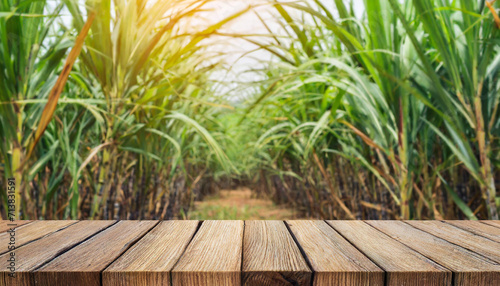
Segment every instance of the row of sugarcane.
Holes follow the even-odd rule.
[[[215,63],[220,55],[207,52],[207,44],[203,42],[218,29],[244,12],[201,24],[197,17],[206,12],[207,1],[83,1],[7,0],[0,3],[0,135],[0,169],[2,190],[11,177],[16,185],[15,199],[2,192],[0,210],[4,219],[10,219],[9,212],[17,219],[134,219],[143,218],[166,219],[180,216],[188,210],[193,200],[212,190],[213,181],[221,171],[235,171],[224,151],[224,135],[217,127],[218,110],[231,107],[214,101],[210,73],[220,67]],[[186,29],[195,20],[200,29],[193,31]]]
[[[272,25],[267,25],[274,36],[257,44],[276,56],[276,63],[264,72],[267,79],[259,95],[249,102],[250,106],[242,115],[247,130],[256,129],[253,164],[264,171],[252,177],[259,189],[275,197],[277,202],[285,201],[301,209],[309,216],[334,219],[382,219],[498,219],[500,174],[500,86],[498,81],[500,64],[500,19],[495,8],[495,1],[398,0],[365,0],[363,10],[356,6],[362,1],[311,1],[274,3],[277,18],[286,36],[278,38]]]

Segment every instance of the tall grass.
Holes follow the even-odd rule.
[[[5,50],[4,58],[21,63],[28,61],[25,65],[2,68],[2,72],[11,72],[2,76],[3,88],[9,84],[20,83],[2,94],[2,105],[9,113],[2,112],[2,133],[9,136],[2,147],[4,178],[10,177],[16,169],[20,175],[17,181],[22,183],[22,218],[170,218],[186,212],[195,196],[200,193],[200,181],[211,181],[215,171],[234,169],[215,137],[225,140],[224,135],[206,129],[212,125],[212,114],[222,105],[212,103],[211,83],[208,79],[210,72],[219,66],[206,64],[212,60],[206,51],[204,40],[225,24],[246,11],[241,11],[193,32],[183,28],[202,12],[209,1],[88,1],[84,3],[68,0],[60,4],[55,11],[50,11],[38,1],[21,1],[19,8],[1,19],[7,30],[20,21],[18,29],[1,32],[12,50]],[[22,161],[16,150],[25,150],[20,142],[28,131],[34,130],[42,108],[55,103],[46,95],[53,86],[68,47],[72,45],[72,33],[83,29],[86,19],[95,13],[95,19],[85,40],[85,46],[73,69],[53,116],[30,159],[20,168],[15,165]],[[58,17],[62,8],[69,10],[72,22],[70,27]],[[31,42],[17,42],[9,38],[27,36]],[[29,71],[24,82],[18,82],[15,77]],[[33,36],[20,28],[36,28]],[[47,56],[31,51],[33,47],[45,51]],[[15,129],[17,117],[21,129]],[[3,7],[2,11],[10,11],[11,7]],[[17,51],[16,47],[23,47],[27,50]],[[55,27],[51,34],[47,33],[51,27]]]
[[[5,178],[14,178],[17,189],[13,198],[2,191],[2,198],[10,206],[9,210],[18,218],[21,213],[21,194],[26,198],[24,208],[33,207],[33,200],[28,192],[24,192],[27,166],[33,150],[41,137],[53,115],[59,97],[64,87],[72,66],[77,58],[93,18],[91,17],[76,40],[74,46],[67,59],[62,74],[56,78],[54,74],[68,46],[63,37],[56,39],[49,40],[49,29],[63,5],[56,6],[54,10],[55,15],[44,15],[48,6],[46,1],[3,1],[0,7],[1,14],[0,25],[2,40],[0,51],[3,60],[0,66],[1,74],[0,81],[2,87],[0,100],[1,100],[0,130],[3,136],[0,152],[3,163]],[[49,100],[43,111],[39,107],[27,108],[25,103],[36,98]],[[40,116],[26,116],[39,114]]]
[[[499,33],[500,21],[493,2],[457,0],[364,0],[365,10],[361,16],[354,13],[355,1],[268,1],[282,34],[260,14],[263,24],[268,30],[267,36],[234,35],[273,55],[275,60],[263,62],[265,69],[258,71],[266,80],[252,83],[253,95],[246,101],[232,102],[216,94],[212,74],[224,67],[218,63],[224,56],[210,51],[208,38],[229,34],[218,31],[248,10],[236,11],[233,15],[201,24],[211,1],[182,0],[152,1],[138,0],[49,2],[26,0],[0,2],[0,126],[1,186],[9,177],[15,177],[19,188],[16,208],[21,218],[166,219],[187,216],[194,200],[215,192],[219,183],[236,182],[252,186],[258,194],[270,195],[275,202],[289,204],[305,215],[318,218],[393,219],[498,219],[500,164],[499,72],[500,62]],[[0,208],[4,218],[7,206],[5,202]]]
[[[494,10],[487,9],[484,1],[395,1],[365,1],[366,10],[360,20],[346,1],[335,1],[333,10],[324,6],[322,1],[273,3],[282,25],[289,35],[288,41],[273,40],[260,46],[279,55],[280,66],[269,73],[269,86],[255,102],[246,118],[252,118],[258,114],[268,114],[268,120],[262,128],[256,151],[269,150],[261,166],[281,176],[275,183],[274,192],[303,208],[312,215],[320,217],[349,218],[454,218],[458,217],[498,219],[496,185],[499,177],[499,117],[498,113],[499,89],[497,84],[499,63],[498,30]],[[307,17],[294,17],[292,11],[299,11]],[[459,216],[450,204],[454,204],[463,213]],[[267,181],[274,176],[264,176],[263,180]],[[280,122],[271,119],[282,118]]]

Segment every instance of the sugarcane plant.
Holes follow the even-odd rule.
[[[272,169],[282,169],[271,166],[277,162],[296,161],[305,168],[316,164],[327,188],[346,217],[352,216],[339,198],[340,192],[330,178],[339,175],[338,160],[346,160],[366,171],[358,180],[373,199],[379,200],[382,194],[375,185],[379,184],[388,192],[399,211],[398,219],[421,218],[421,207],[426,206],[430,218],[441,218],[446,216],[442,206],[448,202],[438,201],[440,185],[449,201],[455,204],[467,218],[474,219],[480,208],[473,211],[453,187],[449,179],[464,170],[472,177],[471,188],[478,184],[488,218],[497,219],[495,177],[498,173],[498,110],[499,91],[496,82],[498,75],[498,18],[492,2],[480,1],[381,1],[364,1],[365,10],[360,18],[354,13],[355,2],[334,1],[334,11],[321,1],[293,2],[270,2],[275,8],[282,27],[290,35],[286,41],[275,36],[257,45],[273,54],[281,64],[273,72],[265,71],[269,79],[268,87],[255,99],[249,108],[262,112],[258,105],[271,104],[282,108],[273,115],[286,119],[284,123],[269,122],[261,139],[261,147],[275,150],[275,157],[268,163]],[[379,210],[388,208],[362,200],[363,206]],[[320,191],[314,200],[321,204]],[[348,197],[352,195],[349,190],[344,190]],[[322,155],[318,161],[314,152]],[[298,174],[298,178],[304,180],[304,174]],[[272,133],[269,125],[275,125]],[[298,10],[300,17],[294,16]]]
[[[67,36],[52,37],[50,29],[62,8],[62,4],[52,7],[45,1],[3,1],[0,5],[0,34],[2,38],[0,53],[2,57],[0,82],[1,86],[1,102],[0,129],[3,139],[0,146],[4,178],[14,178],[18,188],[15,194],[15,204],[5,203],[6,209],[13,210],[17,219],[22,218],[21,205],[23,201],[25,208],[33,207],[33,199],[27,190],[26,177],[34,163],[31,157],[36,145],[52,117],[59,97],[63,89],[74,62],[78,56],[92,19],[86,24],[77,39],[60,75],[55,74],[61,66],[67,49],[74,44]],[[42,104],[29,105],[33,99],[41,100]],[[7,198],[6,194],[2,191],[3,199]],[[50,6],[52,13],[47,13]]]
[[[3,2],[1,18],[2,54],[2,113],[0,117],[2,137],[2,172],[5,178],[15,177],[21,185],[23,207],[16,206],[17,211],[23,209],[24,218],[67,218],[154,217],[177,216],[180,206],[188,208],[193,196],[185,194],[194,191],[208,167],[235,171],[218,142],[225,140],[225,135],[203,127],[212,125],[212,113],[228,105],[214,103],[209,78],[210,72],[219,67],[213,57],[221,56],[205,53],[205,40],[225,24],[246,12],[242,10],[226,18],[202,25],[200,29],[187,29],[210,1],[164,1],[152,3],[145,1],[104,1],[63,1],[55,6],[42,1]],[[66,50],[75,43],[71,53],[66,56]],[[75,31],[81,33],[74,39]],[[62,10],[66,13],[62,20]]]
[[[189,126],[206,141],[214,159],[231,169],[227,157],[208,131],[182,110],[175,110],[174,106],[181,106],[185,100],[189,109],[191,101],[207,92],[206,75],[216,66],[204,64],[210,60],[210,55],[203,55],[205,45],[201,42],[225,24],[243,14],[245,10],[239,11],[229,17],[219,20],[204,27],[196,32],[182,27],[189,27],[190,21],[203,11],[209,0],[201,1],[124,1],[95,1],[87,2],[86,10],[96,12],[96,18],[86,42],[86,49],[81,56],[83,68],[88,75],[96,80],[105,101],[101,144],[94,147],[102,151],[102,160],[94,186],[94,198],[90,218],[107,212],[107,202],[112,189],[116,186],[112,177],[122,159],[126,159],[129,153],[138,154],[141,166],[150,160],[165,161],[157,151],[169,156],[172,161],[164,165],[174,173],[179,165],[179,152],[182,152],[179,140],[173,133],[183,130],[179,123]],[[83,12],[77,2],[65,1],[67,6],[73,17],[73,23],[77,30],[83,25]],[[70,209],[72,217],[76,217],[79,197],[75,180]],[[162,145],[171,145],[169,150],[148,141],[155,137],[163,141]],[[139,180],[146,174],[141,174],[146,168],[139,168],[136,175]]]

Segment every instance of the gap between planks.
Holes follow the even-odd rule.
[[[70,284],[74,286],[87,286],[102,285],[101,272],[118,257],[124,253],[158,223],[158,221],[119,221],[106,229],[106,230],[95,235],[58,256],[31,273],[36,285],[59,286],[65,286]]]
[[[429,228],[429,225],[433,225],[437,229],[442,222],[436,221],[396,221],[391,223],[387,223],[382,221],[366,221],[366,223],[377,229],[390,237],[426,257],[430,260],[447,269],[451,270],[452,274],[452,285],[498,285],[500,282],[500,265],[496,262],[486,257],[477,250],[472,251],[458,243],[458,238],[453,238],[447,235],[448,240],[435,229]],[[453,239],[453,242],[447,241]],[[494,255],[491,251],[489,254]]]
[[[238,243],[241,248],[240,253],[234,261],[239,264],[234,273],[236,279],[230,278],[227,285],[238,285],[250,281],[244,285],[365,285],[398,285],[394,281],[403,282],[396,279],[398,273],[391,270],[384,261],[374,255],[370,250],[360,246],[357,235],[354,231],[354,235],[349,235],[349,225],[367,225],[377,233],[384,236],[383,240],[402,249],[410,249],[418,254],[428,259],[439,266],[433,266],[437,272],[431,275],[433,278],[440,277],[439,283],[413,284],[417,285],[448,285],[452,283],[459,285],[469,285],[464,283],[476,277],[486,285],[494,285],[498,272],[497,268],[488,269],[496,273],[488,277],[483,274],[472,273],[462,274],[462,269],[458,269],[454,261],[448,260],[443,260],[435,254],[419,245],[416,250],[407,242],[399,238],[401,230],[411,231],[438,242],[444,248],[440,250],[445,254],[453,250],[465,253],[476,263],[491,264],[490,259],[496,262],[500,261],[497,251],[490,251],[480,245],[467,244],[463,246],[465,238],[479,236],[478,241],[490,240],[492,245],[497,242],[486,237],[481,236],[470,225],[465,227],[456,226],[454,222],[445,221],[441,222],[446,230],[452,227],[459,229],[460,237],[447,237],[442,233],[437,232],[418,222],[401,222],[391,221],[387,222],[339,221],[277,221],[273,222],[251,221],[241,221],[241,238]],[[264,246],[273,246],[275,238],[290,247],[285,253],[281,250],[270,256],[291,255],[298,264],[270,264],[269,267],[274,269],[272,274],[258,268],[259,263],[267,261],[268,253],[260,251],[260,254],[252,255],[254,262],[245,266],[245,248],[254,247],[257,251]],[[159,228],[162,222],[158,222],[149,228],[135,239],[133,239],[114,255],[102,269],[98,270],[98,283],[94,285],[131,285],[133,284],[119,283],[111,284],[106,281],[107,272],[111,272],[113,268],[143,242],[155,231]],[[370,279],[365,278],[369,276],[354,275],[355,279],[361,279],[354,283],[352,277],[342,276],[335,278],[335,273],[330,269],[320,269],[318,262],[331,263],[323,260],[329,254],[342,254],[348,252],[347,258],[355,257],[355,261],[364,260],[359,270],[356,265],[348,266],[348,262],[340,260],[333,263],[338,263],[338,267],[355,267],[345,272],[367,270],[362,267],[367,267],[372,272],[364,274],[372,275]],[[194,253],[187,253],[189,248],[196,239],[204,225],[216,223],[212,221],[196,222],[195,229],[182,250],[178,253],[171,268],[163,272],[168,273],[167,284],[179,285],[180,280],[172,279],[176,271],[178,276],[188,274],[179,266],[182,259]],[[42,264],[29,271],[40,276],[38,272],[57,259],[99,235],[107,231],[119,222],[114,223],[92,234],[88,237],[67,247],[64,251],[60,251]],[[314,246],[313,240],[304,225],[300,231],[301,224],[310,226],[313,233],[323,233],[317,243],[330,246],[322,257],[318,253],[318,248]],[[63,231],[77,224],[70,224],[28,242],[19,249],[28,249],[31,244],[35,245],[48,237],[55,237]],[[215,285],[209,281],[223,282],[216,279],[211,274],[204,278],[195,277],[196,285]],[[270,236],[260,235],[258,239],[247,233],[247,229],[259,229],[254,233],[270,233]],[[391,223],[399,227],[398,231],[390,233],[391,228],[386,229],[383,223]],[[495,222],[491,224],[480,222],[487,228],[494,228],[490,231],[500,230]],[[66,285],[60,279],[56,279],[56,283],[49,284],[45,283],[40,285]],[[446,272],[453,269],[454,280],[450,281]],[[271,284],[265,281],[275,281],[273,277],[278,277],[279,284]],[[333,248],[341,246],[342,252],[335,253]],[[73,286],[94,284],[82,284],[77,281],[70,284]],[[254,242],[250,243],[245,241],[246,236],[252,238]],[[0,285],[9,285],[4,281],[0,281]],[[262,241],[274,236],[275,237],[264,243]],[[184,264],[189,264],[189,259],[185,259]],[[321,275],[329,278],[321,280]],[[25,227],[35,224],[29,222]],[[293,272],[302,273],[298,276]],[[370,233],[374,231],[364,229]],[[329,284],[328,281],[337,281]],[[164,282],[156,285],[165,285]],[[195,285],[182,283],[182,285]],[[18,284],[22,285],[33,285],[31,284]],[[273,252],[273,247],[269,249]],[[489,235],[495,237],[495,234]]]
[[[53,260],[58,256],[78,245],[78,244],[95,235],[104,229],[117,222],[111,221],[80,221],[50,235],[37,240],[16,249],[16,256],[24,258],[17,261],[16,268],[16,279],[8,277],[9,271],[6,264],[2,264],[0,268],[0,285],[34,285],[35,281],[32,278],[32,272]],[[3,262],[11,254],[7,253],[0,257]],[[77,231],[72,230],[77,229]]]

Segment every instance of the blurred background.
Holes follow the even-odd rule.
[[[498,219],[500,174],[500,119],[499,112],[500,22],[495,1],[399,0],[303,0],[299,1],[147,0],[7,0],[0,3],[0,156],[1,216],[6,220],[11,212],[22,219],[281,219],[300,218],[323,219]],[[15,181],[16,191],[12,198],[6,190],[10,181]]]

